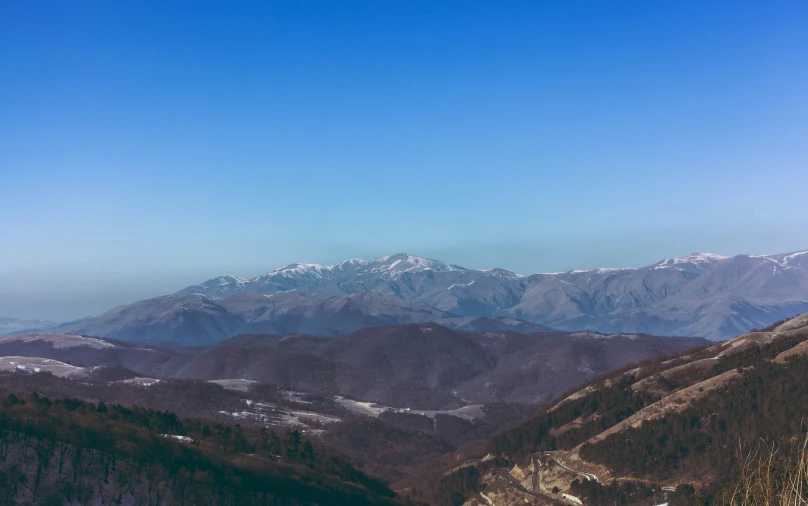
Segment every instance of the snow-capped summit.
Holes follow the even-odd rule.
[[[524,276],[509,270],[501,268],[494,268],[492,269],[484,270],[483,273],[488,274],[498,279],[514,279],[523,278]]]
[[[227,274],[214,279],[214,280],[220,284],[235,283],[244,283],[250,280],[249,278]]]
[[[277,274],[282,274],[286,276],[321,276],[325,273],[330,271],[332,266],[324,266],[319,264],[299,263],[294,263],[286,266],[277,268],[270,271],[262,276],[260,277],[271,276]]]
[[[698,253],[693,253],[683,257],[666,259],[655,265],[655,269],[665,268],[679,266],[683,264],[691,264],[700,267],[708,266],[716,262],[729,259],[729,257],[707,252],[702,252]]]
[[[203,295],[215,298],[225,298],[242,292],[246,290],[245,285],[251,282],[249,278],[231,275],[228,274],[214,278],[203,283],[187,289],[182,293]]]
[[[466,269],[458,266],[447,264],[437,260],[429,259],[404,253],[400,253],[392,256],[382,256],[367,264],[368,272],[388,274],[398,274],[407,272],[433,270],[436,271],[465,271]]]
[[[474,270],[435,260],[405,253],[379,257],[370,261],[352,259],[331,265],[297,263],[288,265],[251,279],[223,276],[183,290],[181,294],[197,294],[210,299],[225,299],[243,293],[271,295],[294,292],[316,300],[349,296],[361,292],[381,293],[407,302],[466,317],[510,317],[564,330],[593,329],[605,332],[624,331],[679,334],[715,338],[729,337],[755,326],[764,327],[774,320],[808,310],[808,250],[777,255],[739,255],[732,257],[703,252],[668,259],[640,268],[600,268],[522,276],[505,269]]]

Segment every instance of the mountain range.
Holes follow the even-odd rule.
[[[60,331],[155,343],[190,345],[210,344],[241,333],[301,333],[334,336],[373,326],[433,322],[465,331],[508,330],[523,332],[585,329],[608,333],[624,332],[702,337],[715,340],[728,338],[808,310],[808,251],[775,255],[739,255],[731,258],[705,252],[664,260],[642,268],[601,268],[524,276],[504,269],[476,270],[406,254],[384,256],[371,261],[353,259],[328,266],[295,263],[255,277],[221,276],[168,295],[116,308],[96,317],[87,318],[55,327]]]

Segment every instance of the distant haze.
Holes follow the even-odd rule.
[[[101,312],[112,306],[171,292],[225,273],[252,276],[291,262],[331,263],[351,257],[369,259],[402,251],[474,268],[504,267],[521,273],[644,265],[701,250],[723,254],[788,252],[808,249],[808,58],[807,2],[316,2],[200,2],[191,3],[87,2],[1,2],[0,15],[0,316],[67,320]]]

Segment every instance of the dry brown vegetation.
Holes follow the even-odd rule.
[[[782,457],[780,447],[765,445],[761,443],[745,451],[739,448],[740,476],[735,483],[724,489],[720,496],[720,503],[730,506],[794,506],[808,504],[808,436],[802,444],[788,456]]]

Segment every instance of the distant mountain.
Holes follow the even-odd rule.
[[[326,336],[343,335],[363,328],[388,325],[434,322],[453,328],[473,331],[504,330],[523,332],[549,331],[548,327],[507,317],[490,317],[458,316],[438,309],[404,300],[382,292],[364,291],[322,299],[305,292],[291,291],[268,296],[246,292],[219,301],[194,294],[162,296],[115,308],[99,316],[59,325],[54,331],[107,337],[129,341],[167,345],[200,346],[212,344],[237,334],[250,333],[292,334],[302,333]]]
[[[238,333],[245,325],[245,321],[209,299],[192,295],[181,296],[169,295],[140,301],[133,304],[114,308],[98,316],[61,324],[54,328],[54,332],[81,334],[114,338],[128,341],[193,346],[212,344]]]
[[[713,339],[726,338],[808,310],[808,251],[775,255],[739,255],[731,258],[708,253],[700,253],[664,260],[642,268],[595,269],[523,276],[504,269],[474,270],[406,254],[381,257],[372,261],[352,259],[334,265],[292,264],[253,278],[223,276],[182,290],[178,294],[195,294],[216,300],[246,293],[272,295],[291,291],[320,299],[369,291],[384,293],[405,301],[460,316],[513,318],[564,330],[592,329],[604,332],[644,332],[653,334],[698,336]]]
[[[524,332],[590,329],[607,333],[638,333],[703,337],[713,339],[727,338],[808,310],[808,252],[764,256],[742,255],[731,258],[704,253],[669,259],[638,269],[594,269],[522,276],[503,269],[473,270],[405,254],[365,261],[353,259],[333,265],[293,264],[251,279],[223,276],[172,294],[115,308],[101,315],[60,325],[54,331],[111,337],[130,341],[194,346],[211,344],[241,333],[302,333],[335,336],[374,326],[434,322],[455,329],[478,331],[510,330]]]
[[[48,330],[57,324],[55,322],[44,320],[25,320],[6,317],[0,317],[0,336],[28,330]]]

